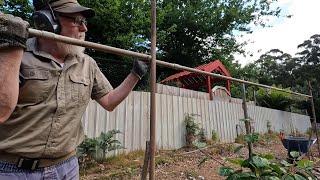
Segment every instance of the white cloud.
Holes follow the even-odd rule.
[[[320,4],[320,0],[279,0],[279,6],[287,9],[287,13],[293,15],[291,18],[286,18],[281,21],[274,21],[273,27],[269,28],[258,29],[251,34],[246,35],[242,38],[239,38],[239,41],[250,40],[254,42],[249,44],[245,48],[248,52],[252,52],[253,56],[249,56],[245,57],[239,55],[235,55],[235,59],[239,61],[242,65],[252,62],[260,57],[264,53],[272,49],[276,48],[281,50],[292,55],[298,52],[297,47],[300,44],[305,40],[309,39],[314,34],[320,33],[320,25],[317,21]]]

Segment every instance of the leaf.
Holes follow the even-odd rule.
[[[234,153],[238,153],[241,149],[245,147],[244,145],[241,145],[239,146],[234,149]]]
[[[307,160],[308,159],[303,159],[301,160],[296,163],[298,165],[296,166],[303,169],[312,170],[313,166],[313,161]]]
[[[234,173],[234,169],[233,169],[229,167],[220,167],[219,170],[219,175],[222,176],[229,176]]]
[[[240,173],[235,173],[228,177],[227,180],[256,180],[257,178],[257,177],[254,173],[250,172],[238,172]]]
[[[300,153],[296,151],[291,151],[290,154],[294,159],[298,158],[300,155]]]
[[[294,176],[291,174],[286,174],[281,178],[284,180],[295,180]]]
[[[285,168],[281,167],[277,164],[275,163],[271,163],[270,166],[274,172],[275,171],[278,175],[286,174],[287,172]]]
[[[298,174],[295,174],[293,175],[295,180],[308,180],[308,179]]]
[[[274,155],[270,154],[259,154],[260,157],[270,160],[274,159]]]
[[[283,159],[280,163],[286,167],[289,167],[294,165],[292,164],[291,164],[284,160]]]
[[[244,136],[245,141],[249,143],[250,141],[250,143],[254,143],[258,141],[259,137],[259,134],[257,133],[254,133],[250,134],[245,135],[245,138]]]
[[[243,164],[244,160],[245,159],[238,158],[234,158],[232,159],[227,159],[227,161],[233,164],[241,166]]]
[[[268,167],[270,163],[267,159],[259,157],[260,156],[253,156],[252,158],[252,162],[255,167],[260,168],[264,168]]]

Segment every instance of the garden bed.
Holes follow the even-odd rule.
[[[194,148],[184,148],[173,151],[161,151],[156,154],[156,169],[155,171],[156,179],[218,179],[224,179],[224,177],[218,175],[218,169],[222,166],[218,161],[223,162],[227,158],[233,158],[241,156],[247,157],[247,149],[243,148],[239,153],[234,153],[234,149],[242,144],[231,143],[233,144],[213,144],[202,150],[202,152]],[[105,161],[101,163],[88,163],[86,169],[81,168],[81,179],[85,180],[98,179],[140,179],[141,167],[143,166],[144,154],[142,150],[125,155],[120,155],[116,157],[109,158]],[[276,160],[286,159],[287,153],[280,140],[276,138],[269,138],[262,137],[259,142],[254,145],[254,152],[258,154],[273,154]],[[208,158],[204,153],[214,157],[217,161]],[[314,147],[313,154],[317,153]],[[231,165],[230,163],[226,163],[226,165]]]

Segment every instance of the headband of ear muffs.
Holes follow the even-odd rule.
[[[58,34],[60,33],[60,26],[59,22],[54,13],[48,1],[45,6],[40,9],[42,10],[38,10],[36,11],[32,14],[32,18],[35,28],[39,30],[42,30],[55,33]],[[34,0],[34,4],[38,1]]]

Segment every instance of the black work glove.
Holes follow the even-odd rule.
[[[0,12],[0,49],[10,47],[17,47],[26,48],[26,43],[28,36],[28,32],[27,28],[29,27],[29,23],[23,20],[19,17],[16,17],[12,15],[8,14],[1,14]]]
[[[148,69],[148,65],[142,61],[138,60],[135,60],[133,64],[133,67],[131,71],[133,73],[140,79],[144,76]]]

